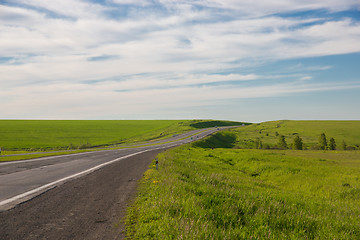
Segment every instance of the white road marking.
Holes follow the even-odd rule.
[[[71,153],[62,155],[58,155],[46,157],[37,158],[35,159],[23,160],[19,160],[7,162],[2,162],[1,161],[0,166],[4,165],[20,163],[27,162],[41,161],[46,160],[63,157],[74,156],[82,155],[87,154],[96,153],[94,152],[109,151],[107,150],[103,150],[99,151],[94,151],[78,153]],[[121,150],[126,150],[124,149],[118,149]]]
[[[111,164],[117,161],[143,153],[147,152],[161,149],[168,148],[184,144],[184,143],[191,142],[190,137],[188,137],[183,139],[177,140],[174,144],[165,146],[160,147],[152,149],[149,149],[124,156],[99,165],[95,167],[86,170],[69,176],[50,183],[44,185],[34,189],[18,195],[2,201],[0,203],[0,207],[22,199],[55,186],[68,180],[84,175],[88,174],[107,165]],[[61,157],[63,157],[66,155],[60,155],[56,156],[53,156],[36,159],[19,161],[0,163],[0,165],[13,164],[13,163],[37,161],[44,160]],[[93,151],[91,152],[85,152],[81,153],[69,154],[67,156],[71,155],[72,156],[94,153],[95,152],[101,152],[99,151]],[[197,134],[199,138],[200,135],[200,139],[207,136],[216,131],[210,131],[210,133],[205,134],[202,136],[201,132]],[[118,149],[121,150],[126,150],[124,149]],[[180,141],[183,140],[183,142]]]
[[[143,153],[156,150],[172,147],[177,145],[178,144],[174,144],[172,145],[153,149],[149,149],[142,151],[130,154],[110,161],[99,165],[97,166],[78,173],[69,176],[50,183],[44,185],[24,193],[18,195],[0,202],[0,207],[10,203],[21,199],[29,196],[36,193],[55,186],[60,183],[62,183],[73,178],[79,177],[79,176],[88,174],[107,165],[111,164],[117,161],[118,161]]]

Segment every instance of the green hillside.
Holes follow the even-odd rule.
[[[120,144],[144,141],[155,140],[169,137],[176,134],[195,129],[202,125],[207,126],[211,125],[212,120],[0,120],[0,148],[10,150],[30,149],[34,150],[43,149],[54,149],[77,148],[101,146],[112,144]],[[234,122],[214,121],[218,124],[234,124]],[[235,123],[239,125],[242,123]]]
[[[348,147],[354,149],[359,149],[360,143],[360,121],[298,121],[285,120],[281,121],[276,121],[266,122],[258,124],[254,124],[230,130],[237,134],[237,141],[236,146],[240,148],[255,148],[256,142],[260,140],[264,148],[270,147],[271,148],[275,147],[278,141],[280,135],[284,135],[288,144],[292,143],[295,136],[301,137],[306,148],[311,149],[315,149],[318,142],[318,139],[321,133],[325,133],[328,140],[334,138],[339,149],[343,141],[345,141]]]
[[[159,162],[158,171],[153,163],[140,182],[139,192],[135,201],[128,211],[127,223],[127,234],[129,239],[360,239],[360,208],[360,183],[358,179],[360,167],[360,151],[303,151],[281,150],[240,149],[218,148],[214,149],[194,147],[185,145],[168,151],[157,156]]]
[[[332,137],[338,142],[344,141],[353,148],[358,148],[360,141],[360,121],[276,121],[245,126],[217,133],[200,141],[169,150],[158,155],[158,169],[153,162],[140,183],[139,192],[133,204],[128,210],[126,222],[128,239],[360,239],[360,205],[360,151],[340,151],[257,149],[235,149],[238,148],[256,148],[256,143],[263,148],[275,148],[280,136],[284,136],[289,145],[295,136],[301,137],[308,149],[317,145],[320,134],[325,133],[328,139]]]

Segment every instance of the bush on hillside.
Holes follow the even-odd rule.
[[[303,148],[303,144],[302,139],[298,136],[297,135],[294,139],[293,145],[293,149],[298,150],[302,150]]]
[[[232,148],[236,145],[235,144],[237,138],[236,134],[229,132],[219,132],[201,141],[193,143],[194,148],[195,147],[206,148]]]

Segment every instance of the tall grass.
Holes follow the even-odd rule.
[[[344,152],[295,151],[236,149],[206,149],[184,146],[159,155],[159,170],[155,170],[154,165],[146,172],[140,186],[140,191],[132,207],[130,207],[127,219],[127,235],[129,239],[360,239],[360,151]]]

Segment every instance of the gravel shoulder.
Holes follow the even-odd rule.
[[[92,173],[82,177],[65,183],[11,209],[0,213],[0,239],[6,240],[7,239],[122,239],[125,237],[123,232],[124,227],[121,221],[125,215],[127,206],[135,196],[138,182],[156,155],[165,150],[155,150],[130,157],[102,168]]]

